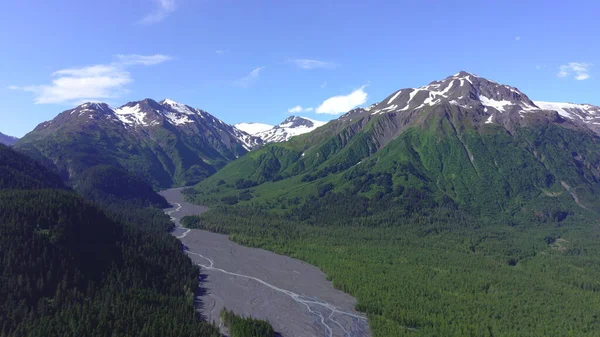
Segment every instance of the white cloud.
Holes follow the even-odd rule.
[[[334,63],[316,60],[306,59],[295,59],[291,60],[291,62],[301,69],[333,69],[337,67],[338,65]]]
[[[265,69],[267,67],[258,67],[253,70],[245,76],[235,81],[236,85],[244,88],[248,88],[253,82],[257,80],[259,76],[261,71]]]
[[[342,95],[336,96],[329,98],[323,102],[320,106],[315,109],[316,113],[325,114],[339,114],[344,113],[360,105],[364,104],[367,100],[367,94],[363,89],[367,86],[363,86],[347,95]]]
[[[590,78],[589,69],[593,64],[586,63],[570,62],[569,64],[559,66],[559,71],[557,75],[559,77],[568,77],[572,75],[576,80],[584,80]]]
[[[288,109],[288,113],[295,113],[306,112],[310,112],[314,110],[314,108],[312,107],[303,108],[302,106],[298,105],[296,106]]]
[[[166,55],[158,54],[146,56],[134,54],[128,55],[124,55],[120,54],[115,56],[119,64],[126,65],[155,65],[166,61],[171,60],[171,57]]]
[[[170,14],[176,10],[175,0],[154,0],[156,7],[153,11],[137,22],[140,24],[153,24],[158,23],[164,20]]]
[[[136,55],[116,55],[117,62],[87,66],[78,68],[61,69],[52,73],[53,80],[50,84],[32,85],[22,87],[11,85],[8,89],[15,90],[21,90],[34,93],[36,96],[34,100],[36,104],[57,104],[64,103],[71,104],[84,101],[97,101],[105,99],[118,97],[127,91],[126,85],[133,81],[131,74],[126,68],[133,65],[155,65],[171,59],[169,56],[157,54],[148,56]]]
[[[518,41],[522,38],[520,36],[516,36],[515,39],[517,41]]]

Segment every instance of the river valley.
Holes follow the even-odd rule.
[[[180,188],[167,190],[160,192],[174,208],[164,210],[176,225],[172,234],[181,240],[186,248],[186,252],[193,262],[201,267],[202,282],[197,301],[197,308],[208,321],[213,321],[219,324],[219,314],[223,306],[239,314],[269,321],[275,330],[284,337],[370,337],[367,319],[363,314],[354,310],[355,299],[345,293],[334,288],[326,279],[326,275],[317,268],[301,261],[260,249],[241,246],[229,240],[227,236],[200,230],[182,228],[179,221],[183,216],[199,214],[207,210],[204,206],[190,204],[185,202]]]

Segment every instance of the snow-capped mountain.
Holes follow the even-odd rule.
[[[2,133],[0,133],[0,144],[5,144],[3,145],[11,146],[17,142],[18,140],[18,138],[6,135]]]
[[[339,118],[343,120],[350,120],[366,114],[376,115],[389,114],[394,115],[400,129],[413,125],[422,121],[435,111],[440,113],[456,110],[463,112],[457,115],[460,119],[468,118],[473,125],[498,124],[510,130],[518,126],[526,126],[541,118],[559,122],[564,121],[582,126],[600,134],[600,107],[584,104],[556,103],[533,101],[526,95],[514,87],[502,84],[463,71],[439,81],[434,81],[423,87],[402,89],[398,90],[380,102],[365,108],[354,109]]]
[[[253,133],[253,135],[260,138],[264,143],[281,142],[289,140],[292,137],[310,132],[323,125],[327,122],[317,121],[309,118],[296,116],[291,116],[284,120],[283,122],[268,129]],[[246,123],[242,123],[242,128],[247,128]],[[268,125],[262,124],[265,128]],[[248,123],[254,125],[255,123]]]
[[[240,123],[233,125],[237,128],[251,135],[254,135],[261,132],[269,130],[273,128],[273,125],[258,123],[251,122],[249,123]]]
[[[86,103],[61,113],[52,120],[39,125],[16,144],[20,149],[27,150],[39,160],[56,163],[56,169],[67,179],[74,177],[92,165],[108,164],[126,169],[145,178],[155,186],[162,187],[194,183],[213,173],[228,162],[263,144],[262,140],[222,121],[205,111],[167,99],[157,102],[151,99],[145,99],[140,101],[130,102],[118,108],[113,108],[104,103]],[[89,156],[88,160],[77,161]]]
[[[96,124],[100,121],[112,123],[134,133],[159,127],[174,127],[188,134],[208,133],[229,145],[234,146],[237,142],[248,151],[262,144],[260,138],[255,137],[224,122],[205,111],[167,99],[157,102],[151,99],[146,99],[139,101],[130,102],[118,108],[112,108],[104,103],[85,103],[64,112],[51,121],[40,124],[34,131],[56,128],[57,124],[72,123],[76,120],[80,123]]]
[[[423,109],[424,108],[446,103],[465,108],[470,108],[482,106],[489,116],[515,111],[521,114],[530,111],[541,110],[528,97],[516,88],[507,85],[503,85],[469,73],[462,71],[441,81],[435,81],[425,86],[418,88],[411,88],[398,90],[370,110],[370,114],[381,114],[392,111],[396,112]]]

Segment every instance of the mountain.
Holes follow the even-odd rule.
[[[240,123],[233,125],[237,128],[251,135],[254,135],[261,132],[269,130],[273,128],[273,125],[258,123],[251,122],[249,123]]]
[[[0,133],[0,144],[2,144],[10,146],[14,144],[18,141],[18,138],[10,136]]]
[[[317,121],[305,117],[291,116],[281,123],[270,128],[266,128],[267,125],[253,123],[240,125],[238,128],[249,130],[255,130],[253,135],[260,138],[265,143],[281,142],[286,141],[295,136],[310,132],[321,126],[326,124],[326,122]]]
[[[77,186],[79,179],[88,170],[100,165],[107,165],[120,169],[122,173],[129,173],[141,178],[156,188],[161,188],[195,183],[209,176],[230,161],[261,145],[261,140],[223,122],[205,111],[166,99],[160,102],[149,99],[130,102],[118,108],[112,108],[103,103],[86,103],[61,113],[52,120],[41,124],[15,144],[15,148],[31,156],[59,173],[61,177]]]
[[[351,293],[357,300],[357,309],[367,314],[372,336],[559,336],[564,335],[595,336],[599,319],[589,313],[598,303],[600,252],[598,226],[600,207],[600,138],[594,124],[598,108],[587,105],[547,104],[533,101],[516,88],[462,72],[422,87],[397,90],[383,100],[366,108],[357,108],[315,130],[280,143],[271,143],[230,163],[186,194],[198,203],[210,205],[210,211],[184,221],[188,226],[223,233],[238,242],[302,259],[322,269],[335,287]]]
[[[560,203],[548,195],[569,196],[569,202],[584,210],[596,209],[600,204],[598,197],[600,176],[598,128],[594,121],[599,110],[592,106],[534,102],[516,88],[498,83],[466,72],[461,72],[422,87],[397,90],[382,101],[366,108],[355,109],[309,133],[292,138],[289,142],[267,146],[231,163],[201,185],[203,189],[221,180],[231,182],[230,186],[240,179],[245,182],[238,186],[252,186],[270,181],[278,185],[332,181],[335,191],[341,191],[370,175],[389,175],[395,187],[399,186],[423,189],[434,199],[447,198],[480,214],[492,215],[501,210],[507,215],[523,207],[523,203],[543,201],[544,205]],[[362,182],[361,194],[378,190],[373,182]],[[287,194],[287,189],[282,187],[278,193]],[[296,187],[293,193],[300,193]]]

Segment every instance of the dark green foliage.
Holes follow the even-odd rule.
[[[102,204],[112,204],[126,201],[128,205],[134,208],[151,206],[160,207],[164,207],[168,206],[166,200],[155,192],[149,185],[140,178],[129,173],[122,169],[106,165],[98,165],[85,170],[78,178],[74,188],[81,194],[87,198]]]
[[[53,188],[65,188],[61,178],[50,172],[37,162],[27,157],[20,155],[3,144],[0,144],[0,189],[30,189]]]
[[[243,189],[253,187],[257,185],[257,182],[250,180],[242,179],[238,179],[237,181],[236,179],[235,185],[237,189]]]
[[[388,201],[375,210],[377,202],[360,197],[329,194],[323,198],[311,198],[299,208],[276,215],[265,205],[217,207],[198,217],[186,217],[182,223],[187,227],[204,229],[226,234],[239,243],[267,249],[304,260],[321,268],[339,289],[350,293],[358,299],[357,309],[367,313],[374,336],[560,336],[572,333],[578,336],[595,336],[599,327],[598,312],[600,296],[596,290],[600,285],[600,270],[596,267],[600,261],[600,231],[587,219],[565,220],[560,227],[558,223],[531,223],[527,226],[512,227],[509,223],[481,221],[451,204],[437,203],[422,195],[405,204]],[[406,197],[415,193],[405,189]],[[418,329],[411,332],[405,328]],[[558,238],[553,242],[548,237]]]
[[[271,325],[266,321],[243,317],[241,317],[224,308],[220,314],[221,320],[227,329],[231,337],[276,337],[275,333]]]
[[[239,200],[239,197],[237,196],[226,196],[221,199],[221,201],[224,203],[230,205],[237,204]]]
[[[2,147],[0,151],[10,151],[1,158],[11,158],[11,162],[0,162],[0,166],[30,168],[33,176],[22,178],[26,183],[15,186],[30,186],[30,190],[0,188],[0,337],[103,336],[101,337],[132,336],[219,336],[216,327],[197,319],[192,303],[198,280],[198,270],[181,251],[181,244],[165,231],[172,225],[168,218],[158,210],[143,210],[123,204],[123,208],[107,208],[106,213],[67,189],[32,189],[54,187],[57,183],[56,177],[43,169],[31,164],[30,159]]]

